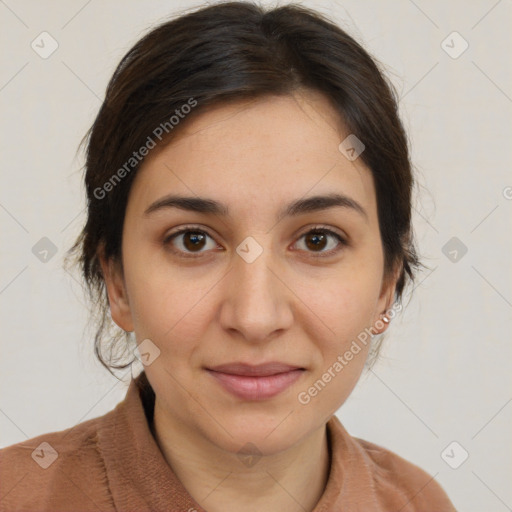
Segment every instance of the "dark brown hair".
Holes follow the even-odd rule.
[[[372,172],[376,190],[379,221],[385,260],[385,276],[391,276],[394,270],[399,269],[395,298],[400,299],[407,281],[414,279],[414,269],[420,265],[413,244],[411,224],[411,196],[413,181],[406,134],[398,115],[398,100],[394,88],[383,75],[374,59],[349,35],[317,12],[292,4],[269,10],[249,2],[228,2],[202,8],[157,26],[135,44],[122,59],[109,82],[101,109],[82,143],[87,140],[85,174],[88,214],[86,225],[68,255],[77,257],[96,313],[95,353],[106,368],[126,368],[132,362],[120,361],[127,350],[128,343],[117,343],[126,334],[110,320],[108,299],[99,260],[99,251],[104,250],[105,257],[121,263],[121,239],[128,194],[139,165],[132,154],[145,145],[158,126],[167,126],[170,138],[180,127],[170,128],[170,116],[188,111],[182,106],[195,104],[191,118],[207,106],[240,99],[289,94],[298,89],[311,89],[322,93],[333,105],[347,129],[364,143],[366,150],[359,156]],[[109,341],[110,355],[106,360],[102,350],[104,341]]]

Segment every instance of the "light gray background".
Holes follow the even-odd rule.
[[[470,1],[351,0],[303,2],[331,16],[383,63],[401,95],[401,113],[410,135],[419,186],[415,206],[415,228],[420,250],[431,270],[422,274],[406,312],[391,327],[380,362],[363,379],[338,414],[350,434],[383,445],[422,467],[441,483],[459,511],[512,511],[512,436],[511,327],[512,307],[512,177],[511,168],[512,60],[512,1],[478,0]],[[98,112],[107,82],[120,58],[152,25],[182,9],[200,5],[200,1],[57,1],[51,2],[0,0],[2,62],[0,78],[1,127],[0,256],[1,359],[0,364],[0,447],[47,432],[60,430],[107,412],[124,397],[130,372],[125,373],[125,382],[118,383],[94,360],[92,336],[86,333],[87,311],[78,281],[62,269],[62,258],[84,223],[84,199],[80,172],[84,156],[75,154],[78,143]],[[458,469],[451,469],[440,454],[455,439],[470,455]],[[50,58],[42,59],[30,45],[45,30],[60,44]],[[470,44],[458,58],[451,58],[440,44],[455,30]],[[32,247],[43,237],[48,237],[59,251],[45,263],[32,254]],[[468,248],[466,254],[453,263],[441,250],[455,236]],[[457,53],[464,41],[451,37],[445,42]],[[456,461],[462,452],[458,447],[448,454]]]

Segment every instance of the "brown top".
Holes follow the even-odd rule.
[[[203,508],[190,496],[164,458],[151,432],[154,401],[154,395],[144,372],[131,381],[125,399],[107,414],[62,431],[45,434],[0,450],[0,511],[99,511],[103,512],[120,511],[154,512],[158,511],[205,512]],[[438,483],[424,471],[395,454],[369,442],[351,437],[334,415],[327,424],[331,464],[327,485],[313,512],[341,511],[388,512],[452,512],[456,510]]]

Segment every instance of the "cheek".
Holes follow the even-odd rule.
[[[325,344],[333,349],[341,350],[343,344],[357,337],[359,333],[371,325],[380,289],[379,276],[370,271],[353,270],[345,271],[322,281],[322,285],[303,281],[303,287],[300,293],[300,297],[305,297],[304,303],[309,309],[312,317],[316,317],[315,326],[322,325],[322,331]],[[318,330],[315,336],[312,332],[312,339],[318,338],[319,334]]]
[[[134,255],[125,257],[125,277],[137,341],[149,338],[163,351],[171,351],[175,354],[190,352],[194,349],[191,340],[198,339],[198,335],[208,323],[208,312],[211,308],[207,293],[219,279],[212,272],[199,277],[196,270],[194,276],[190,275],[191,269],[177,269],[165,262],[165,258],[152,260],[151,264],[146,264],[147,259]]]
[[[336,281],[321,293],[310,290],[307,305],[311,304],[311,310],[321,318],[321,322],[316,319],[312,328],[313,323],[304,319],[303,325],[308,337],[315,345],[315,355],[311,376],[301,389],[298,398],[300,404],[312,403],[326,413],[335,411],[343,404],[357,384],[367,358],[371,343],[371,337],[366,329],[370,328],[376,297],[375,289],[367,282],[363,290],[362,282],[347,279],[343,281]]]

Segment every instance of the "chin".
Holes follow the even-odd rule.
[[[297,411],[293,412],[294,408],[290,407],[280,407],[278,411],[268,412],[262,411],[254,413],[240,411],[233,415],[223,415],[218,417],[218,423],[210,421],[202,427],[203,435],[220,448],[233,453],[255,449],[263,455],[272,455],[288,449],[305,437],[318,426],[311,421],[298,417]],[[311,414],[310,419],[318,416]]]

